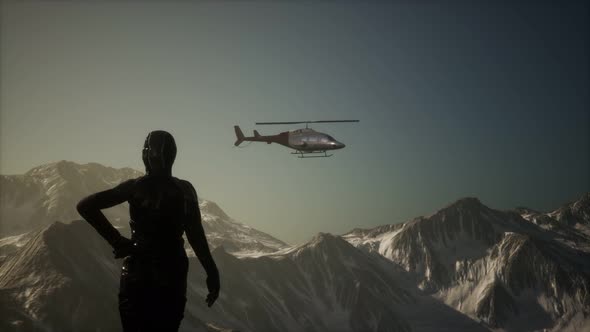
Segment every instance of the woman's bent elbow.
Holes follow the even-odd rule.
[[[76,209],[80,215],[82,215],[86,212],[88,207],[87,204],[86,199],[83,199],[79,201],[76,206]]]

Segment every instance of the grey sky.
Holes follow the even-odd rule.
[[[508,208],[523,205],[542,210],[549,210],[590,190],[589,84],[588,5],[582,1],[508,4],[420,1],[380,2],[178,2],[3,2],[1,19],[0,174],[18,174],[40,164],[63,159],[84,163],[92,161],[115,167],[143,169],[140,157],[142,141],[151,129],[165,129],[175,136],[179,149],[174,174],[192,181],[201,196],[215,201],[233,217],[291,243],[304,241],[319,231],[339,233],[352,229],[402,221],[429,213],[463,196],[476,196],[493,208]],[[348,146],[330,159],[296,160],[284,146],[254,144],[242,149],[234,147],[233,125],[239,124],[247,135],[255,128],[265,135],[295,127],[253,127],[255,122],[360,118],[359,124],[318,125],[313,128],[328,133]]]

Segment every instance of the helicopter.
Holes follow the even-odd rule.
[[[235,125],[234,128],[237,139],[233,145],[238,146],[244,141],[253,142],[266,142],[267,144],[276,143],[295,150],[292,154],[298,155],[298,158],[331,157],[334,154],[328,154],[328,151],[343,149],[346,145],[338,141],[328,134],[318,132],[309,127],[309,123],[331,123],[354,122],[359,122],[359,120],[321,120],[319,121],[306,121],[284,122],[256,122],[255,125],[274,125],[301,124],[305,123],[305,128],[282,132],[275,135],[260,135],[257,130],[252,131],[254,136],[249,137],[245,137],[239,126]]]

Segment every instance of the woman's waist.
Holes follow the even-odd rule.
[[[152,291],[160,287],[170,290],[177,290],[181,292],[185,292],[188,272],[188,260],[186,256],[182,257],[167,257],[135,254],[125,258],[122,268],[121,281],[122,285],[143,287]]]
[[[186,256],[184,245],[184,241],[182,237],[174,238],[167,238],[143,236],[133,234],[132,239],[135,253],[142,255],[178,255],[178,254]]]
[[[136,235],[146,237],[169,238],[181,238],[184,231],[183,225],[173,218],[171,219],[166,218],[162,219],[158,218],[154,219],[148,219],[144,218],[139,221],[130,218],[129,224],[131,229],[132,236]]]

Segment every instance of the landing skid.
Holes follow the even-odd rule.
[[[298,158],[321,158],[330,157],[334,154],[327,154],[327,151],[304,151],[298,150],[295,152],[291,152],[291,154],[295,154],[298,155]],[[308,155],[310,156],[305,156]]]

